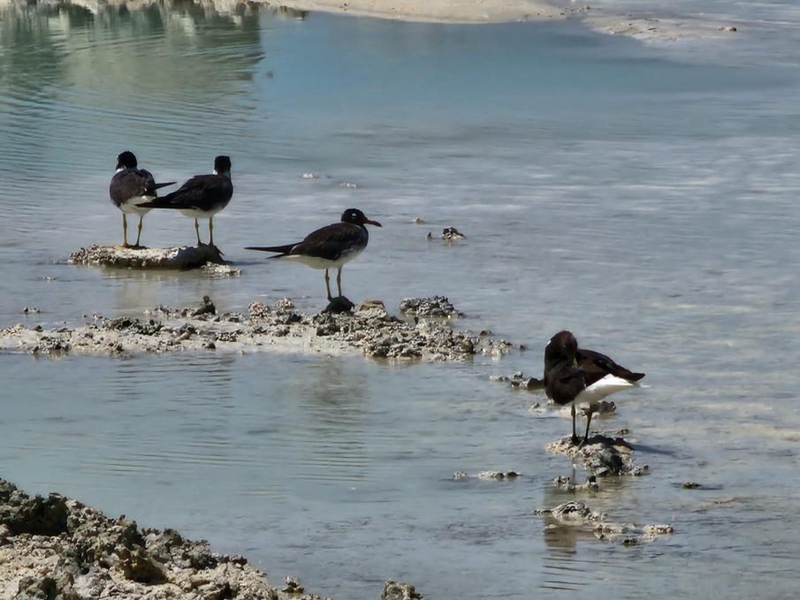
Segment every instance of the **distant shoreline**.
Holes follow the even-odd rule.
[[[675,43],[683,40],[700,39],[725,41],[737,39],[737,32],[746,27],[746,23],[717,18],[712,15],[684,15],[665,17],[644,0],[634,13],[628,12],[618,13],[611,7],[604,6],[604,0],[574,2],[570,0],[255,0],[255,2],[277,10],[284,9],[365,17],[402,21],[456,24],[483,24],[513,22],[543,22],[576,19],[591,29],[604,34],[629,36],[646,43]],[[130,9],[145,8],[158,0],[67,0],[70,4],[83,7],[93,13],[99,13],[109,7],[126,6]],[[201,5],[212,7],[221,14],[232,14],[246,3],[240,0],[194,0]],[[26,5],[25,0],[0,0],[0,6],[17,4]],[[41,4],[60,4],[55,0],[43,0]]]
[[[567,8],[568,2],[562,8],[553,3],[542,0],[277,0],[273,1],[267,0],[268,4],[276,7],[280,6],[296,10],[328,12],[406,21],[451,23],[495,23],[517,21],[540,21],[564,19],[571,13],[583,11],[583,6]]]
[[[662,18],[644,2],[636,14],[620,13],[604,9],[602,0],[595,2],[572,2],[568,0],[319,0],[261,0],[274,7],[282,7],[302,11],[314,11],[403,21],[466,24],[497,23],[521,21],[552,21],[576,18],[590,28],[604,34],[630,36],[645,42],[674,42],[685,39],[728,39],[741,28],[741,24],[704,17],[693,16]]]

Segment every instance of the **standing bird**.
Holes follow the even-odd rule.
[[[229,156],[216,156],[214,163],[214,174],[197,175],[189,179],[177,190],[161,198],[139,205],[141,207],[179,210],[183,215],[194,218],[198,244],[202,244],[200,237],[198,218],[209,218],[209,245],[214,247],[213,236],[213,216],[225,208],[231,200],[233,193],[233,185],[231,179],[231,162]]]
[[[594,405],[607,396],[622,390],[639,386],[636,382],[643,378],[646,374],[632,372],[618,364],[608,356],[589,350],[579,349],[577,341],[570,331],[561,331],[552,337],[545,348],[544,363],[544,381],[547,397],[560,405],[570,405],[573,424],[572,442],[577,444],[575,404],[588,404],[587,423],[585,435],[582,443],[586,443]]]
[[[109,194],[113,204],[121,210],[123,215],[123,247],[129,247],[127,239],[127,213],[138,214],[139,218],[137,238],[134,247],[139,248],[143,217],[151,209],[138,206],[142,202],[149,202],[157,199],[157,189],[167,186],[172,185],[176,182],[155,183],[153,176],[149,171],[137,168],[138,162],[136,157],[131,151],[124,151],[117,156],[116,172],[112,178],[109,187]]]
[[[245,249],[279,253],[271,258],[282,258],[291,259],[316,269],[325,269],[325,279],[328,301],[333,300],[330,289],[328,269],[337,268],[337,284],[339,297],[342,297],[341,274],[343,265],[355,258],[367,247],[369,235],[366,224],[382,227],[378,222],[368,219],[360,209],[350,208],[343,212],[340,222],[331,224],[314,231],[304,238],[301,242],[279,246],[261,247],[246,247]]]

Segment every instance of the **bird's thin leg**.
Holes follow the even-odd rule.
[[[210,240],[209,244],[213,247],[214,246],[213,237],[213,217],[209,217],[209,228]]]
[[[327,268],[325,271],[325,280],[327,292],[327,298],[330,302],[333,299],[331,294],[329,282],[329,273]]]
[[[126,215],[123,211],[122,215],[123,217],[123,247],[127,248],[128,247],[127,236],[127,220]]]
[[[140,238],[142,230],[143,224],[143,215],[140,215],[137,232],[137,238],[135,246],[138,248],[140,244]]]
[[[578,438],[576,432],[576,411],[574,401],[571,407],[572,425],[572,443],[574,444],[578,442]]]
[[[342,266],[338,267],[336,282],[337,280],[337,284],[339,297],[343,297],[341,286],[341,280]]]
[[[199,219],[195,218],[195,227],[197,238],[198,246],[202,245],[199,232],[199,225],[198,220]]]
[[[587,414],[587,422],[585,435],[583,441],[581,445],[586,444],[588,438],[591,419],[592,419],[593,411],[592,407],[590,407]]]

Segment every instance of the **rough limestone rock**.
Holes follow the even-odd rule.
[[[436,296],[428,298],[406,298],[401,301],[400,306],[400,312],[408,316],[425,317],[439,317],[443,318],[464,317],[463,313],[457,311],[447,297],[441,296]]]
[[[598,434],[589,438],[588,442],[584,445],[574,444],[570,436],[566,436],[547,445],[547,451],[554,454],[560,454],[572,458],[580,459],[584,467],[594,475],[599,477],[617,475],[632,475],[637,476],[645,474],[650,468],[646,465],[636,465],[633,460],[633,447],[621,437],[612,438]]]
[[[139,529],[135,522],[123,516],[113,519],[76,501],[52,493],[48,498],[30,497],[10,483],[0,480],[0,597],[18,600],[91,600],[97,598],[114,598],[120,600],[220,600],[225,599],[270,600],[319,600],[320,596],[305,594],[300,584],[279,589],[271,587],[265,574],[250,566],[245,558],[212,553],[207,543],[187,540],[173,530]]]
[[[111,318],[93,314],[85,324],[77,327],[61,326],[55,329],[20,324],[0,330],[0,350],[52,356],[74,353],[98,355],[116,355],[194,350],[207,350],[236,352],[259,351],[342,354],[359,351],[372,359],[462,361],[479,354],[500,358],[513,347],[503,340],[454,329],[448,322],[437,319],[420,319],[412,323],[390,314],[375,300],[355,312],[307,314],[298,312],[289,298],[279,300],[271,306],[254,301],[246,314],[237,312],[219,313],[211,299],[205,297],[199,306],[176,309],[160,306],[145,312],[142,318],[126,316]]]
[[[381,598],[381,600],[422,600],[423,596],[416,591],[414,586],[407,584],[389,580],[385,583]]]
[[[205,267],[213,275],[238,275],[241,271],[227,265],[218,248],[203,244],[195,247],[188,246],[167,248],[126,248],[119,246],[102,246],[94,245],[88,248],[83,248],[71,254],[67,261],[71,264],[133,269],[174,269],[185,270]]]
[[[543,517],[548,528],[570,527],[581,528],[594,534],[597,539],[628,545],[635,545],[640,543],[653,541],[661,536],[673,534],[674,530],[672,526],[664,524],[637,526],[630,523],[619,523],[607,521],[607,516],[603,513],[594,511],[583,502],[574,500],[562,504],[550,509],[536,509],[532,513]]]

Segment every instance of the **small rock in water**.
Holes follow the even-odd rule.
[[[191,316],[197,316],[209,314],[216,314],[216,309],[215,304],[211,300],[209,296],[203,296],[202,305],[193,312]]]
[[[348,312],[352,312],[355,306],[349,299],[343,296],[339,296],[332,299],[323,311],[323,312],[336,314]]]
[[[300,594],[304,593],[305,589],[300,583],[298,578],[293,576],[286,576],[284,579],[285,585],[282,589],[283,593],[296,594]]]
[[[460,232],[454,227],[445,227],[441,235],[441,239],[445,241],[454,241],[461,240],[466,238],[466,236]]]
[[[468,479],[468,475],[466,471],[460,470],[462,471],[458,471],[454,472],[453,477],[454,480],[459,481]]]
[[[555,454],[559,454],[574,458],[580,458],[584,467],[597,476],[620,475],[632,475],[637,476],[645,474],[648,470],[648,465],[637,465],[633,462],[631,445],[621,438],[611,438],[597,434],[589,438],[589,442],[583,445],[574,444],[569,435],[547,445],[547,451]]]
[[[520,473],[512,470],[510,471],[493,471],[483,471],[478,473],[477,478],[483,480],[491,480],[502,481],[515,479],[522,475]]]
[[[683,489],[697,489],[702,487],[702,485],[698,483],[691,481],[687,481],[682,484]]]
[[[40,309],[33,307],[29,307],[25,306],[23,310],[23,314],[36,314],[40,313]]]
[[[414,586],[400,582],[396,582],[392,580],[388,580],[385,584],[381,596],[381,600],[422,600],[423,596],[416,591]]]
[[[316,179],[320,176],[316,173],[312,172],[307,172],[309,173],[303,173],[302,175],[302,179],[310,180],[315,179]]]
[[[416,216],[412,221],[412,223],[417,224],[421,224],[425,223],[424,219],[422,217],[418,216]]]

